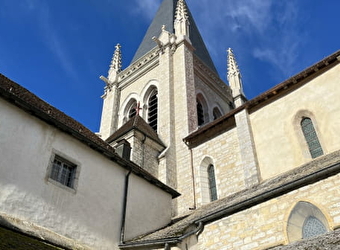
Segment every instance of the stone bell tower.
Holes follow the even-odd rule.
[[[103,139],[107,139],[113,145],[123,139],[129,142],[131,147],[131,160],[148,170],[162,181],[182,193],[180,205],[174,210],[181,211],[187,211],[189,207],[193,207],[193,184],[190,163],[190,152],[182,139],[201,126],[216,118],[212,110],[217,110],[220,115],[228,112],[233,104],[231,89],[220,79],[193,18],[184,0],[163,0],[161,5],[146,33],[130,65],[126,69],[121,70],[121,58],[120,45],[116,46],[109,72],[108,77],[100,77],[106,84],[105,89],[100,134]],[[138,119],[134,118],[138,113]]]

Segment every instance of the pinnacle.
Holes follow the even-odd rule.
[[[232,49],[230,48],[227,50],[228,54],[228,73],[227,75],[228,79],[233,75],[240,75],[240,71],[237,63]]]
[[[184,0],[180,0],[177,2],[176,15],[176,20],[179,21],[186,20],[184,21],[188,20],[188,17],[186,5]]]
[[[120,72],[122,68],[122,60],[121,45],[119,44],[118,43],[115,47],[115,52],[114,52],[110,67],[110,69],[112,69],[116,71],[116,72]]]

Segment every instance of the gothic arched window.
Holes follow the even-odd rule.
[[[204,112],[203,107],[200,101],[198,99],[197,102],[197,116],[198,126],[200,126],[204,124]]]
[[[217,192],[215,176],[215,172],[214,165],[210,164],[208,167],[207,172],[208,170],[208,179],[210,195],[210,201],[214,201],[217,200]]]
[[[221,112],[218,107],[215,107],[213,110],[213,116],[214,120],[215,120],[220,117],[222,116]]]
[[[319,208],[312,204],[304,201],[299,201],[295,206],[291,212],[288,219],[287,230],[288,238],[291,243],[298,240],[311,238],[329,232],[329,227],[328,222],[325,216]]]
[[[317,135],[312,121],[310,118],[306,117],[302,119],[301,124],[301,128],[308,146],[308,148],[313,159],[314,158],[323,155],[323,151]]]
[[[128,113],[128,119],[130,119],[134,117],[136,115],[137,111],[136,112],[137,107],[137,103],[135,100],[131,105],[129,110]]]
[[[148,122],[151,127],[157,132],[158,113],[158,93],[156,89],[151,93],[151,94],[148,100]]]

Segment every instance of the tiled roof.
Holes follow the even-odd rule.
[[[196,210],[186,217],[165,228],[150,234],[142,236],[126,243],[122,248],[128,249],[142,244],[165,241],[175,242],[183,236],[188,228],[193,225],[198,225],[198,222],[209,223],[231,215],[290,192],[298,188],[315,183],[321,180],[340,173],[340,150],[336,152],[320,157],[298,168],[266,181],[254,187],[237,193],[230,196],[210,203]]]
[[[116,140],[130,131],[135,129],[139,131],[148,137],[161,145],[165,147],[163,143],[158,136],[156,132],[143,118],[138,115],[136,115],[128,121],[114,133],[105,141],[109,143],[110,143]]]
[[[106,142],[101,139],[95,134],[78,122],[44,101],[26,89],[1,74],[0,75],[0,96],[6,100],[32,115],[68,134],[109,159],[119,164],[120,166],[132,171],[135,174],[143,178],[154,185],[169,193],[174,197],[181,195],[178,192],[164,184],[145,170],[130,161],[125,160],[116,154],[113,148]]]
[[[6,250],[5,249],[27,250],[61,250],[62,248],[57,247],[30,237],[16,232],[14,231],[8,230],[1,227],[0,228],[0,249]]]
[[[167,31],[174,33],[174,24],[176,9],[177,4],[178,0],[163,0],[163,1],[155,17],[149,27],[131,63],[136,61],[157,46],[155,42],[152,39],[153,36],[159,37],[161,30],[161,26],[165,25]],[[206,47],[199,31],[196,25],[193,17],[188,7],[188,11],[190,26],[190,39],[195,50],[194,52],[200,60],[202,60],[211,70],[217,74],[217,71]]]

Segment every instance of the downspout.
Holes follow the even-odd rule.
[[[170,245],[174,245],[180,243],[185,239],[190,236],[194,235],[199,236],[203,231],[204,227],[204,223],[202,222],[197,222],[196,225],[198,224],[198,226],[193,230],[180,237],[171,239],[165,239],[157,241],[158,240],[142,243],[131,244],[124,245],[126,244],[122,243],[118,246],[122,249],[130,249],[136,247],[136,248],[145,247],[143,248],[150,247],[155,247],[157,246],[162,247],[164,244],[164,250],[169,250],[171,249]]]
[[[120,244],[124,244],[125,234],[125,227],[126,217],[127,203],[128,199],[127,198],[128,194],[129,178],[132,171],[130,170],[126,176],[125,179],[124,195],[123,204],[123,209],[121,223],[120,241]]]
[[[203,222],[201,221],[199,222],[198,223],[197,229],[196,227],[193,231],[189,232],[186,234],[178,238],[181,241],[190,236],[195,234],[197,236],[203,232],[204,226]]]
[[[144,168],[145,158],[145,144],[146,138],[147,138],[145,134],[144,133],[144,137],[141,142],[142,144],[142,163],[141,167]]]
[[[192,179],[193,193],[193,205],[195,205],[191,208],[188,209],[192,210],[195,210],[196,208],[196,193],[195,180],[195,176],[193,160],[193,153],[191,147],[190,149],[190,162],[192,175]]]

